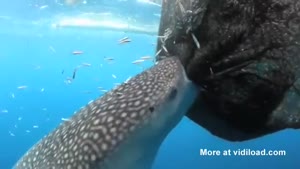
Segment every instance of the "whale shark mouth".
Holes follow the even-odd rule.
[[[71,168],[94,169],[149,169],[162,142],[169,133],[183,117],[197,96],[197,88],[192,82],[187,79],[185,72],[178,58],[172,57],[159,62],[154,66],[135,76],[127,82],[122,84],[84,107],[74,114],[69,120],[64,122],[37,143],[19,160],[15,166],[16,169],[48,169],[52,168],[67,169]]]

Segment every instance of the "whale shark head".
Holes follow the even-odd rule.
[[[261,137],[286,129],[300,129],[300,59],[299,55],[300,51],[299,43],[300,39],[300,22],[292,22],[299,19],[300,8],[294,8],[300,4],[300,0],[280,1],[263,1],[267,3],[256,1],[208,0],[175,0],[173,1],[162,1],[162,9],[159,30],[159,37],[156,48],[157,52],[156,59],[160,60],[166,57],[179,56],[190,80],[204,88],[195,103],[186,115],[191,120],[208,131],[213,135],[228,141],[244,141]],[[273,8],[269,10],[265,10],[267,6],[271,6],[276,4],[278,8]],[[276,22],[282,19],[286,22]],[[284,24],[291,22],[288,26]]]
[[[163,140],[181,119],[193,102],[197,95],[197,88],[187,78],[184,70],[180,62],[175,56],[161,61],[156,65],[135,76],[126,83],[124,83],[82,108],[71,117],[70,120],[64,122],[37,143],[19,160],[15,166],[16,169],[74,169],[72,168],[82,169],[149,169]]]

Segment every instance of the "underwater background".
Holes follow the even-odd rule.
[[[14,164],[30,147],[64,120],[68,119],[75,111],[119,84],[154,64],[155,50],[161,9],[160,5],[142,0],[14,0],[8,1],[0,0],[0,138],[0,169],[10,169]],[[152,169],[219,169],[228,168],[261,169],[265,168],[280,169],[299,169],[300,151],[300,134],[295,130],[286,130],[256,139],[243,142],[231,142],[223,140],[214,136],[185,117],[163,142]],[[199,149],[218,150],[241,150],[245,149],[258,150],[283,150],[287,153],[283,156],[203,156],[199,154]],[[121,45],[118,40],[127,37],[132,41]],[[146,56],[152,58],[139,63],[132,63]],[[73,78],[75,68],[77,70],[74,79]]]

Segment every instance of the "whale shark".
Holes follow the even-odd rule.
[[[236,142],[252,140],[287,129],[299,130],[300,126],[300,28],[299,18],[300,14],[300,0],[273,0],[263,1],[257,0],[253,1],[235,0],[176,0],[172,1],[162,1],[162,9],[158,36],[164,36],[164,40],[158,40],[156,48],[156,61],[167,57],[178,56],[186,70],[189,79],[199,86],[203,87],[196,101],[186,115],[195,124],[206,130],[212,135],[224,140]]]
[[[78,111],[67,121],[62,122],[59,126],[39,141],[31,148],[27,152],[15,165],[13,169],[150,169],[161,144],[173,128],[178,124],[190,107],[198,94],[198,87],[189,80],[178,57],[171,57],[160,61],[156,64],[148,69],[137,75],[108,92],[101,97],[89,103]]]

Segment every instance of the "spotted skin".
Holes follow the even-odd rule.
[[[164,139],[171,130],[182,118],[196,96],[194,85],[187,79],[182,66],[179,60],[173,57],[161,61],[156,65],[141,73],[107,93],[102,97],[90,103],[75,113],[70,120],[64,122],[52,132],[46,136],[35,145],[19,160],[15,166],[16,169],[149,169],[160,145]]]

